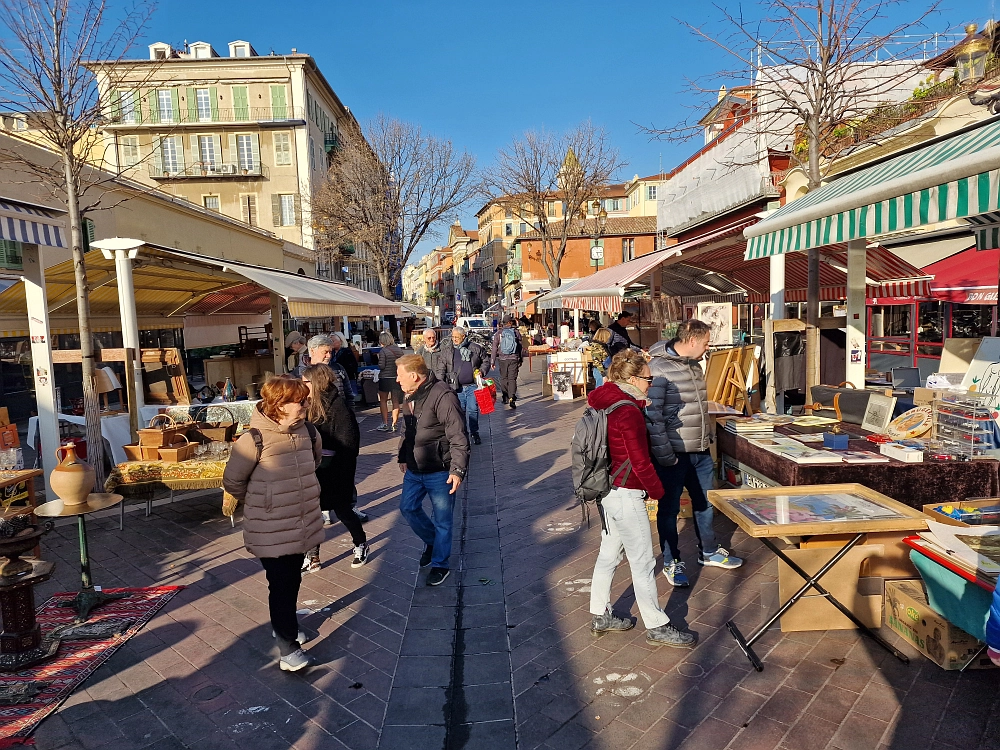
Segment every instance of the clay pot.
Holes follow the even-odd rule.
[[[54,469],[50,476],[50,485],[53,491],[67,506],[85,503],[89,494],[93,492],[96,478],[95,471],[90,464],[78,460],[75,451],[75,446],[68,444],[57,449],[56,456],[61,459],[61,463]]]

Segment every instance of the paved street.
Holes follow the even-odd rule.
[[[220,515],[218,492],[157,506],[147,519],[136,504],[119,532],[116,515],[90,525],[96,582],[106,587],[183,584],[188,587],[89,679],[35,734],[38,748],[213,748],[495,749],[532,748],[763,750],[1000,748],[1000,699],[996,671],[945,672],[907,648],[914,660],[906,667],[852,631],[768,634],[759,645],[766,671],[755,673],[723,627],[733,617],[747,633],[761,620],[760,583],[775,580],[776,564],[765,548],[717,519],[723,538],[747,563],[737,572],[691,566],[692,589],[674,591],[658,576],[661,598],[671,619],[699,635],[694,651],[647,646],[642,628],[596,638],[589,633],[589,583],[600,535],[599,519],[588,529],[571,499],[568,444],[582,404],[539,400],[535,371],[515,414],[505,409],[483,419],[483,445],[474,448],[471,471],[457,504],[453,574],[441,588],[426,588],[416,562],[421,546],[397,513],[400,478],[394,459],[395,436],[375,432],[377,415],[362,421],[363,449],[358,471],[360,506],[373,517],[366,528],[374,548],[369,565],[350,569],[351,542],[340,524],[328,529],[321,573],[305,576],[300,601],[305,627],[317,635],[306,647],[320,664],[303,675],[279,672],[270,632],[263,571],[242,547],[242,534]],[[44,554],[58,563],[57,579],[38,590],[39,598],[78,586],[75,527],[64,524],[45,539]],[[626,568],[615,579],[616,610],[637,614]],[[692,564],[695,558],[693,532],[684,529],[681,550]]]

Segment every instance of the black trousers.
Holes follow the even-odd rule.
[[[356,497],[355,482],[357,456],[348,455],[342,456],[338,455],[333,457],[329,466],[318,468],[316,473],[320,486],[320,508],[325,511],[332,511],[350,533],[354,546],[359,546],[368,540],[361,523],[353,509]]]
[[[519,369],[522,362],[518,359],[499,359],[498,364],[500,375],[501,393],[511,399],[515,399],[517,392],[517,380]]]
[[[268,601],[272,628],[275,633],[281,657],[292,653],[300,647],[298,640],[297,600],[302,574],[303,554],[294,554],[271,558],[259,558],[265,571],[269,589]]]

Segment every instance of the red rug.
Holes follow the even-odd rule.
[[[13,705],[0,705],[0,748],[29,744],[14,738],[26,737],[125,642],[136,633],[183,587],[178,585],[161,587],[105,589],[105,593],[128,593],[126,597],[108,602],[91,612],[87,625],[126,620],[133,621],[121,634],[98,640],[71,640],[62,642],[55,657],[46,662],[16,673],[0,673],[0,685],[11,683],[47,683],[29,702]],[[57,606],[60,602],[73,600],[77,592],[58,593],[37,609],[37,619],[44,635],[59,626],[71,624],[75,616],[74,608]]]

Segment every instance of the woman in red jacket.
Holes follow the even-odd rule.
[[[651,461],[643,409],[651,379],[650,370],[642,355],[632,350],[623,350],[614,356],[608,370],[608,382],[591,392],[587,401],[594,409],[606,409],[618,401],[632,402],[621,406],[608,415],[608,446],[613,489],[601,502],[607,530],[602,536],[602,542],[593,575],[590,607],[593,634],[630,630],[635,625],[631,619],[615,617],[610,606],[610,595],[614,573],[624,554],[629,562],[637,605],[645,627],[647,644],[689,648],[695,642],[694,636],[674,628],[659,604],[654,571],[655,553],[644,498],[663,496],[662,486]]]

